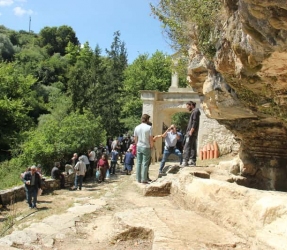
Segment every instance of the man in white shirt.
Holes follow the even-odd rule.
[[[144,114],[141,118],[141,124],[137,126],[136,127],[134,131],[134,137],[137,148],[137,166],[136,177],[138,182],[141,183],[148,184],[147,173],[150,161],[151,153],[151,149],[153,146],[153,144],[152,127],[147,124],[147,123],[149,119],[148,115]]]

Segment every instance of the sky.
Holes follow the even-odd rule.
[[[8,28],[16,31],[23,30],[29,31],[29,19],[31,18],[30,29],[35,33],[37,33],[46,26],[51,27],[58,27],[62,25],[68,25],[75,31],[76,35],[81,43],[89,42],[90,47],[94,50],[97,45],[102,49],[103,56],[106,48],[109,50],[113,40],[113,33],[119,30],[121,34],[120,39],[125,42],[128,55],[128,60],[130,64],[141,54],[148,53],[150,56],[158,50],[170,55],[174,53],[169,44],[168,40],[164,34],[159,21],[151,15],[150,3],[156,4],[159,0],[0,0],[0,24]]]

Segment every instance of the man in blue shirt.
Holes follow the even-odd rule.
[[[170,155],[173,154],[177,155],[179,157],[180,165],[182,164],[182,154],[179,149],[176,148],[177,141],[181,138],[180,137],[176,130],[176,126],[175,125],[171,125],[165,132],[164,134],[155,137],[161,137],[165,138],[165,143],[162,161],[161,160],[160,166],[159,173],[162,173],[165,163]]]
[[[119,154],[117,150],[117,148],[113,148],[115,149],[112,149],[111,156],[111,165],[110,174],[115,174],[115,169],[116,167]]]

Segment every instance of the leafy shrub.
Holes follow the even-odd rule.
[[[222,2],[221,0],[160,0],[158,6],[151,5],[152,12],[162,23],[169,38],[173,43],[175,49],[184,53],[187,53],[189,46],[192,42],[197,44],[201,52],[208,57],[212,57],[215,52],[215,44],[217,40],[218,16],[220,13]]]
[[[34,164],[41,164],[44,170],[49,172],[55,161],[66,162],[69,160],[74,152],[82,153],[103,142],[104,142],[106,133],[101,122],[101,118],[95,118],[93,114],[87,111],[84,114],[72,113],[61,120],[57,120],[53,115],[45,115],[46,117],[41,122],[36,130],[33,130],[26,133],[27,139],[21,146],[20,163],[27,166]]]

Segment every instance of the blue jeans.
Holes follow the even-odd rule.
[[[76,189],[78,188],[78,184],[79,184],[79,189],[81,190],[82,189],[82,185],[84,176],[82,175],[76,175],[75,178],[75,184],[74,182],[75,186],[75,190]]]
[[[162,171],[164,167],[165,163],[170,155],[173,154],[177,155],[179,157],[180,165],[182,164],[182,154],[179,149],[174,148],[173,150],[169,149],[169,150],[165,148],[163,153],[163,157],[161,163],[160,162],[160,167],[159,172],[163,172]]]
[[[147,176],[148,169],[150,161],[151,153],[151,149],[149,148],[142,147],[138,147],[137,150],[137,162],[136,177],[138,182],[146,182],[148,181]]]
[[[35,186],[25,186],[26,195],[28,204],[30,205],[28,206],[32,208],[36,207],[37,199],[38,188]]]

